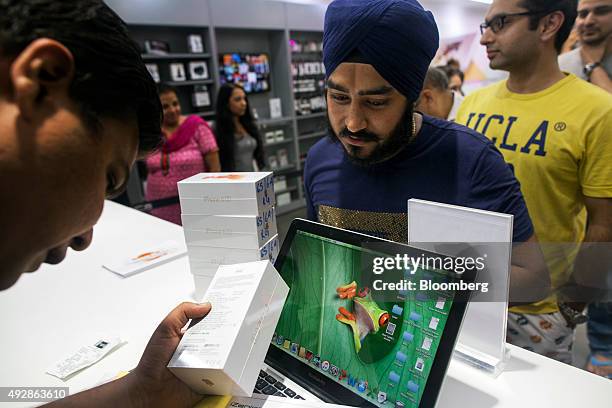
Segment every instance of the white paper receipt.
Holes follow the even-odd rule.
[[[54,366],[46,371],[48,373],[63,380],[69,376],[87,367],[92,365],[100,360],[122,343],[121,339],[117,337],[112,337],[114,338],[101,339],[92,344],[82,347],[76,352],[54,364]]]
[[[162,244],[157,246],[143,249],[117,263],[107,264],[103,265],[104,268],[122,276],[126,277],[134,274],[154,267],[161,264],[182,256],[187,253],[185,246],[173,241],[167,241]]]

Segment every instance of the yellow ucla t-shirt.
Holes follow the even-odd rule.
[[[460,107],[456,121],[481,133],[493,141],[513,168],[519,182],[538,238],[543,248],[554,289],[565,282],[571,272],[575,257],[586,230],[586,213],[583,196],[598,198],[612,197],[612,95],[570,74],[562,80],[542,91],[530,94],[518,94],[508,91],[505,80],[474,92],[467,97]],[[543,301],[510,309],[522,313],[549,313],[558,310],[553,296]]]

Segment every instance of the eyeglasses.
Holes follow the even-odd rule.
[[[591,12],[596,16],[603,16],[611,12],[612,10],[612,6],[608,5],[603,5],[601,6],[595,7],[591,9],[584,9],[578,10],[577,14],[578,18],[585,19]]]
[[[491,29],[493,33],[499,33],[503,29],[507,22],[506,18],[511,17],[539,15],[547,14],[547,11],[532,11],[528,12],[524,12],[505,14],[501,14],[494,17],[489,21],[486,21],[479,26],[480,28],[481,35],[483,35],[487,28]]]

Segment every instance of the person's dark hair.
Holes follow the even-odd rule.
[[[574,25],[575,20],[577,16],[577,8],[578,0],[522,0],[518,6],[525,8],[528,12],[539,13],[529,17],[529,29],[535,31],[542,17],[555,11],[561,11],[564,15],[564,21],[556,35],[555,42],[555,48],[559,54],[563,45],[567,39]]]
[[[158,94],[160,95],[171,92],[178,96],[178,93],[176,88],[170,85],[163,83],[158,85]]]
[[[141,153],[152,151],[161,143],[161,123],[162,111],[156,87],[141,58],[139,46],[129,37],[126,25],[113,11],[100,0],[79,0],[67,1],[45,0],[0,0],[0,56],[16,58],[30,43],[39,38],[49,38],[60,42],[70,50],[75,60],[75,74],[69,90],[71,98],[80,105],[81,115],[86,125],[97,134],[101,127],[100,118],[110,118],[122,120],[137,118],[139,129],[139,149]]]
[[[241,86],[234,84],[226,83],[221,86],[218,93],[216,114],[215,133],[219,150],[220,162],[222,171],[235,171],[235,126],[233,120],[233,114],[228,107],[233,90],[237,88],[244,90]],[[244,115],[238,119],[250,136],[256,140],[256,148],[254,152],[254,157],[260,169],[265,167],[265,162],[262,142],[261,137],[251,111],[249,102],[247,97],[247,108]]]
[[[443,69],[435,67],[430,67],[426,74],[424,83],[424,87],[428,87],[437,89],[443,91],[447,90],[449,87],[449,79]]]
[[[450,81],[450,80],[453,76],[458,75],[463,83],[464,81],[464,72],[460,70],[447,65],[442,68],[442,69],[446,74],[448,80]]]
[[[447,64],[446,65],[455,69],[460,69],[460,63],[457,59],[453,58],[450,58],[447,62]]]

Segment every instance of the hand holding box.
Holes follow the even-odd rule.
[[[276,270],[267,260],[241,264],[220,266],[205,296],[206,300],[213,304],[210,314],[187,330],[168,365],[172,372],[195,391],[202,394],[219,395],[251,396],[276,326],[289,291],[288,287]]]

